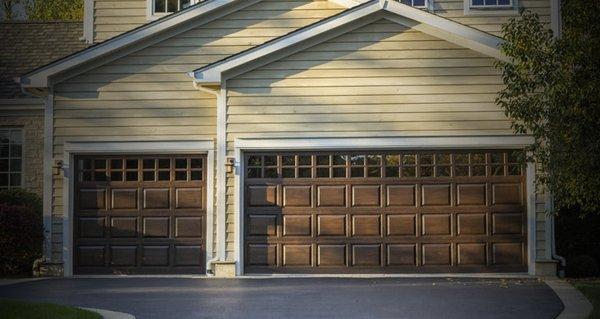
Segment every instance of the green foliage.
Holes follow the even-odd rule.
[[[69,21],[83,21],[83,0],[31,0],[29,4],[26,7],[28,20],[35,21],[50,21],[54,20]]]
[[[600,15],[600,1],[563,0],[563,29],[561,38],[554,38],[547,24],[541,22],[537,15],[528,11],[521,12],[520,17],[511,19],[503,28],[505,41],[501,49],[510,60],[498,62],[498,66],[503,72],[503,78],[506,88],[500,92],[497,101],[511,120],[514,131],[519,134],[526,133],[534,136],[536,142],[528,148],[532,155],[527,159],[541,164],[545,174],[537,179],[538,185],[545,186],[556,198],[557,209],[578,206],[581,214],[600,213],[600,24],[597,20]]]
[[[11,300],[0,300],[0,318],[7,319],[18,319],[22,318],[37,319],[101,319],[102,317],[97,313],[73,307],[44,303],[36,303]]]
[[[575,280],[570,282],[584,294],[587,299],[591,302],[593,306],[593,310],[588,319],[600,319],[600,282],[596,279],[584,279],[580,280]]]
[[[2,203],[0,206],[0,247],[2,247],[2,254],[0,254],[0,275],[14,275],[31,274],[33,263],[36,259],[40,258],[42,254],[43,236],[44,231],[41,217],[29,206],[15,206]]]
[[[2,6],[4,17],[2,18],[6,21],[10,21],[13,20],[14,16],[13,9],[14,5],[15,5],[21,2],[21,0],[0,0],[0,5]]]
[[[23,189],[12,189],[0,191],[0,204],[4,204],[14,206],[27,206],[32,208],[36,214],[38,214],[41,219],[43,208],[42,201],[38,195]]]

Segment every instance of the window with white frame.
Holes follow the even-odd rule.
[[[22,151],[23,147],[22,143],[23,139],[23,134],[22,129],[16,128],[0,128],[0,189],[18,188],[22,186]]]
[[[152,11],[154,15],[162,15],[176,12],[187,8],[192,5],[196,3],[201,2],[200,0],[152,0]]]
[[[407,5],[415,7],[424,8],[426,8],[428,4],[427,2],[430,0],[400,0],[401,3]]]
[[[513,0],[470,0],[470,4],[471,8],[512,8],[513,6]]]

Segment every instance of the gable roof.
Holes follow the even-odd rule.
[[[86,49],[75,53],[39,68],[24,75],[20,79],[21,86],[26,89],[47,88],[49,84],[50,77],[82,65],[90,61],[107,56],[120,50],[132,46],[150,38],[160,33],[166,32],[194,19],[201,18],[207,19],[203,23],[209,22],[218,18],[223,14],[228,13],[226,9],[236,7],[235,11],[261,1],[259,0],[206,0],[176,13],[164,17],[134,29],[110,39],[92,46]]]
[[[23,74],[57,59],[83,49],[88,46],[84,41],[80,40],[83,34],[83,26],[82,22],[47,21],[49,22],[4,22],[0,23],[0,68],[0,99],[29,98],[21,90],[20,85],[15,82],[15,78]]]
[[[321,37],[327,37],[332,38],[335,34],[334,30],[346,28],[360,21],[368,21],[369,17],[376,18],[376,14],[386,14],[378,18],[386,18],[414,29],[446,40],[489,56],[503,60],[507,58],[498,50],[503,41],[501,38],[453,21],[392,0],[372,0],[353,7],[338,14],[275,39],[250,49],[231,56],[198,69],[189,74],[195,82],[204,85],[220,85],[223,73],[250,66],[253,62],[263,62],[268,61],[270,57],[277,55],[284,56],[298,51],[305,47],[312,45]]]

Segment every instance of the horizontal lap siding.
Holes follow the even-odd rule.
[[[228,116],[227,135],[229,152],[232,156],[234,138],[254,136],[268,137],[379,136],[471,135],[512,135],[509,122],[494,102],[497,93],[502,87],[502,81],[493,59],[450,43],[385,20],[368,25],[237,77],[228,81]],[[233,232],[233,196],[228,196],[229,231]],[[228,250],[233,250],[233,236],[228,236]],[[228,194],[233,195],[233,180],[230,176]]]
[[[505,23],[512,17],[516,16],[513,10],[505,15],[496,13],[487,15],[486,14],[470,13],[465,16],[464,9],[464,0],[433,0],[434,6],[434,13],[441,16],[448,18],[463,24],[468,25],[483,31],[497,35],[501,35],[501,26]],[[550,23],[551,17],[550,0],[518,0],[520,8],[530,10],[538,14],[543,22]]]
[[[202,93],[195,89],[186,73],[197,68],[294,30],[303,26],[339,12],[341,8],[327,1],[261,1],[241,11],[193,29],[77,76],[55,86],[54,154],[55,160],[62,160],[65,140],[163,140],[172,139],[185,140],[216,137],[216,101],[213,95]],[[53,240],[54,259],[61,259],[63,197],[62,178],[55,178],[53,204],[54,217]]]
[[[148,22],[146,12],[147,0],[94,0],[94,42],[101,42],[142,25]]]

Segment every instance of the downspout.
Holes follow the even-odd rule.
[[[559,261],[560,265],[558,272],[558,278],[565,278],[566,259],[563,257],[557,254],[556,249],[555,226],[555,217],[553,213],[554,211],[554,199],[552,195],[548,195],[546,202],[546,208],[548,216],[547,217],[546,223],[549,229],[550,233],[550,243],[551,259]]]
[[[214,95],[217,100],[217,121],[216,178],[216,228],[217,248],[215,256],[207,262],[208,271],[212,272],[212,264],[219,261],[224,261],[226,257],[226,228],[225,203],[226,205],[225,192],[226,175],[225,168],[226,145],[225,136],[225,128],[223,125],[226,120],[223,113],[224,111],[222,106],[224,97],[222,89],[211,89],[201,86],[194,79],[193,84],[197,90]]]
[[[563,279],[565,275],[566,259],[556,253],[555,223],[555,216],[550,214],[547,218],[546,223],[549,229],[551,238],[550,243],[551,259],[559,261],[560,267],[558,271],[558,276]],[[560,38],[562,34],[561,0],[551,0],[551,25],[553,32],[555,38]],[[550,193],[546,199],[546,209],[547,213],[554,212],[554,198]]]

